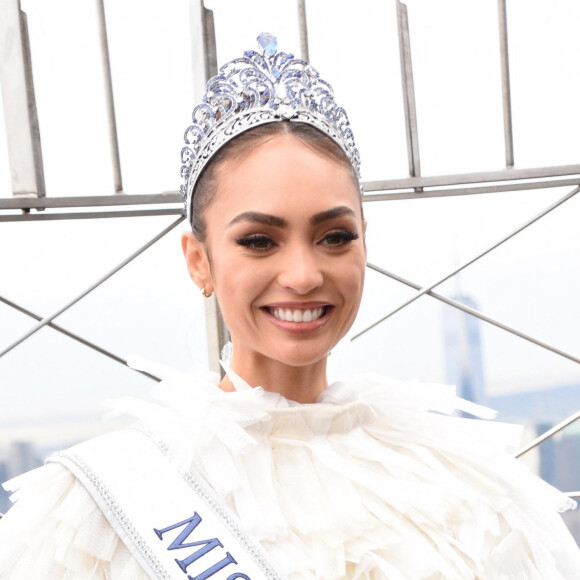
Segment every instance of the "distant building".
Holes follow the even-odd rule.
[[[0,486],[0,513],[5,513],[8,508],[10,503],[8,498],[8,494]],[[0,460],[0,483],[2,483],[8,479],[9,479],[8,472],[8,468],[6,462]]]
[[[42,463],[33,444],[26,441],[16,441],[0,450],[0,484],[25,472],[40,466]],[[4,489],[0,487],[0,513],[5,513],[10,506],[9,495]]]
[[[557,486],[561,489],[571,491],[580,491],[580,433],[568,434],[564,431],[563,436],[556,441],[556,462]]]
[[[480,320],[453,307],[446,306],[443,312],[444,346],[446,375],[446,382],[455,385],[459,396],[479,404],[485,404],[486,399],[484,382],[480,333]],[[452,297],[457,301],[471,308],[477,308],[475,301],[469,295],[462,294]]]
[[[550,387],[540,390],[512,393],[488,398],[488,404],[499,411],[499,420],[515,423],[523,423],[534,428],[534,434],[540,435],[576,411],[580,409],[580,385],[573,384]],[[543,442],[537,449],[539,459],[537,473],[543,479],[562,491],[580,491],[580,420],[553,437]],[[564,513],[563,517],[577,542],[580,546],[580,510]]]
[[[553,384],[541,389],[536,389],[532,391],[521,391],[488,397],[488,405],[500,412],[499,419],[508,422],[534,424],[547,424],[554,425],[580,409],[580,384],[569,384],[559,385]]]
[[[8,448],[7,462],[11,473],[10,476],[12,477],[38,467],[41,463],[38,457],[34,446],[31,442],[25,441],[13,441]]]
[[[534,428],[535,435],[540,435],[580,409],[580,385],[574,384],[549,387],[545,389],[494,396],[488,399],[488,405],[499,411],[499,420],[512,423],[525,424]],[[538,475],[561,490],[574,491],[580,490],[580,420],[553,437],[545,441],[538,447],[539,457]]]
[[[558,457],[557,452],[560,450],[556,440],[554,437],[550,437],[538,447],[540,460],[538,475],[543,479],[553,485],[557,485],[558,481]],[[536,425],[536,434],[539,435],[546,432],[554,426],[551,424],[540,423]]]

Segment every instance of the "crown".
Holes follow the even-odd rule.
[[[218,75],[208,81],[202,103],[193,110],[192,117],[193,124],[185,130],[185,145],[181,152],[181,175],[184,181],[180,191],[187,211],[191,206],[191,199],[196,182],[204,168],[219,148],[239,134],[260,125],[285,120],[305,123],[314,126],[332,138],[343,150],[360,179],[360,159],[345,109],[336,105],[332,88],[311,65],[291,54],[277,51],[277,40],[272,34],[262,33],[257,39],[262,52],[246,51],[243,57],[232,60],[221,67]]]

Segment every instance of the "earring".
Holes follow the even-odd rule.
[[[204,297],[207,298],[211,297],[212,293],[211,292],[209,293],[206,292],[205,287],[201,289],[201,292]]]

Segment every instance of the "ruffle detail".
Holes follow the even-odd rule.
[[[65,468],[56,464],[49,464],[18,477],[5,484],[7,490],[16,490],[11,499],[16,502],[0,522],[0,577],[12,580],[28,580],[36,578],[46,580],[80,580],[95,579],[135,580],[146,577],[140,567],[133,559],[83,485]]]
[[[580,552],[557,512],[575,507],[574,502],[533,475],[510,455],[519,443],[521,429],[512,425],[447,416],[457,409],[489,417],[489,411],[458,399],[452,387],[367,376],[332,384],[314,404],[300,405],[257,387],[226,394],[217,387],[218,376],[199,371],[194,375],[173,374],[153,391],[153,400],[120,399],[114,402],[115,413],[130,414],[167,446],[169,458],[181,467],[195,467],[270,554],[281,573],[291,580],[569,580],[580,577]],[[12,566],[42,552],[44,565],[62,567],[41,578],[143,578],[143,573],[112,531],[83,487],[59,465],[50,465],[11,483],[21,497],[0,527],[13,530]],[[23,538],[54,537],[47,545],[27,545]],[[23,521],[33,522],[34,533],[18,528]],[[26,578],[35,577],[27,568]]]
[[[574,502],[533,475],[510,455],[518,447],[523,429],[518,426],[446,416],[459,409],[490,418],[492,412],[457,398],[453,387],[366,376],[332,384],[314,404],[300,405],[258,388],[225,393],[216,388],[217,377],[206,376],[195,381],[196,389],[176,378],[153,392],[160,404],[145,409],[126,399],[120,409],[135,415],[168,444],[170,456],[181,465],[190,465],[200,472],[270,553],[285,575],[292,579],[413,579],[566,580],[580,575],[580,555],[557,512],[575,507]],[[183,440],[195,440],[197,445],[184,449]]]

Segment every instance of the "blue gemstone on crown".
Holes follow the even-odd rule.
[[[261,33],[257,38],[258,43],[260,47],[264,51],[267,56],[272,56],[276,54],[277,50],[277,38],[273,35],[269,33]]]

